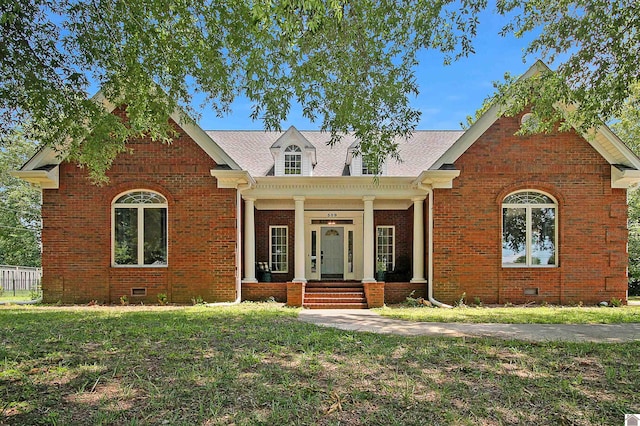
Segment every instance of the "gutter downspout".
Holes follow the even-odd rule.
[[[428,213],[428,222],[427,226],[428,232],[428,273],[427,282],[428,298],[429,302],[438,307],[443,308],[453,308],[452,306],[436,300],[433,296],[433,245],[433,231],[434,227],[433,225],[434,221],[433,216],[433,202],[434,196],[432,187],[426,187],[423,185],[419,185],[419,188],[428,191],[428,198],[429,202]]]
[[[236,190],[236,233],[236,255],[235,259],[236,267],[236,299],[232,302],[224,302],[208,303],[204,305],[208,307],[227,306],[231,306],[239,304],[242,299],[241,289],[242,283],[241,277],[243,268],[242,267],[242,222],[241,207],[242,201],[241,190],[248,189],[251,185],[239,185]]]

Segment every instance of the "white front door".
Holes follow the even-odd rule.
[[[345,250],[344,237],[344,227],[320,227],[321,243],[321,279],[344,279],[344,254]]]
[[[306,250],[306,278],[312,280],[352,280],[361,279],[362,275],[362,213],[350,211],[338,212],[305,212],[306,221],[305,228],[307,238],[305,238]]]

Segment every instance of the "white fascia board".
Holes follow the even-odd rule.
[[[57,166],[48,171],[46,170],[25,170],[13,171],[9,173],[13,176],[38,186],[43,189],[59,189],[59,166]]]
[[[177,109],[171,114],[170,118],[188,135],[219,165],[227,165],[233,169],[240,170],[240,166],[212,139],[192,120],[187,118],[183,111]],[[64,159],[55,150],[50,147],[44,147],[35,154],[21,169],[25,171],[29,170],[33,170],[46,165],[53,164],[60,164]],[[102,91],[98,91],[91,99],[97,103],[102,104],[106,112],[110,113],[116,108],[116,104],[107,99]]]
[[[419,186],[420,185],[429,186],[432,188],[451,189],[453,186],[453,180],[461,175],[459,170],[425,170],[414,180],[413,185]]]
[[[223,149],[192,120],[185,118],[185,113],[178,110],[171,114],[171,119],[177,123],[181,128],[183,130],[219,165],[227,165],[234,170],[241,170],[241,168]]]
[[[502,114],[502,105],[494,103],[486,112],[482,114],[480,118],[455,142],[430,168],[430,170],[438,170],[443,164],[452,164],[477,140],[498,120]],[[538,60],[517,80],[525,80],[545,71],[551,70],[542,61]]]
[[[604,124],[597,128],[596,139],[602,146],[605,139],[615,150],[615,155],[612,157],[611,153],[607,152],[607,154],[602,154],[604,158],[608,160],[612,164],[623,164],[629,167],[640,170],[640,159],[609,127]]]
[[[611,166],[611,188],[620,188],[627,189],[640,183],[640,170],[634,169],[627,169],[621,170],[615,166]]]
[[[482,136],[497,120],[500,116],[500,108],[498,105],[494,104],[457,140],[454,143],[431,167],[430,170],[438,170],[443,164],[453,164],[465,152],[469,149],[472,144]]]
[[[254,178],[250,175],[248,171],[240,170],[225,170],[211,169],[210,174],[217,179],[217,188],[230,188],[237,189],[241,187],[249,188],[255,186],[256,182]]]
[[[40,149],[21,167],[19,171],[32,171],[39,168],[43,166],[55,164],[55,165],[59,165],[61,163],[62,159],[58,153],[52,148],[47,146]]]

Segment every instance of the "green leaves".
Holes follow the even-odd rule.
[[[361,153],[382,159],[387,155],[396,156],[394,137],[405,137],[416,127],[420,111],[410,106],[410,99],[419,92],[415,82],[416,54],[420,49],[434,48],[455,56],[472,53],[471,40],[478,22],[474,15],[487,4],[485,0],[465,1],[460,9],[452,2],[389,1],[296,0],[243,2],[228,0],[202,2],[155,0],[112,1],[108,0],[49,2],[45,0],[21,0],[2,7],[3,34],[13,35],[4,40],[3,48],[12,54],[4,56],[0,82],[0,134],[7,135],[22,126],[31,138],[61,149],[75,161],[90,168],[92,179],[103,182],[105,171],[130,137],[146,134],[164,142],[172,137],[166,118],[179,107],[197,118],[192,102],[193,94],[206,93],[206,105],[221,115],[228,112],[230,103],[241,93],[253,103],[252,118],[263,120],[266,129],[280,129],[294,102],[300,103],[305,116],[319,121],[322,130],[331,131],[334,144],[340,132],[353,132],[362,140]],[[102,107],[85,99],[89,80],[98,82],[108,100],[125,107],[126,115],[115,124]]]
[[[507,110],[512,114],[521,111],[524,105],[531,104],[541,131],[548,131],[560,120],[564,121],[564,128],[574,127],[585,130],[620,116],[625,100],[631,95],[631,87],[640,80],[640,72],[636,62],[640,52],[640,37],[638,19],[640,5],[634,0],[566,0],[550,2],[543,0],[500,0],[497,5],[498,13],[515,17],[503,28],[502,34],[514,33],[517,37],[532,32],[537,35],[524,52],[524,56],[537,56],[558,68],[552,73],[546,73],[531,81],[508,82],[510,87],[508,91],[501,85],[496,99],[506,105],[510,104]],[[557,103],[579,107],[566,115],[560,115],[554,106]]]
[[[40,266],[40,229],[41,225],[40,206],[40,190],[26,182],[10,176],[10,171],[17,169],[30,157],[34,149],[34,144],[20,137],[16,136],[0,147],[0,264],[23,266]]]
[[[408,136],[417,124],[421,113],[410,104],[419,91],[416,83],[417,53],[426,48],[443,52],[445,64],[472,53],[480,12],[487,8],[487,0],[393,1],[299,0],[259,1],[79,0],[5,0],[0,3],[0,59],[0,135],[3,139],[20,128],[29,138],[56,147],[90,169],[93,180],[104,181],[104,173],[129,138],[144,134],[163,142],[172,137],[167,118],[179,107],[197,119],[199,108],[211,108],[219,115],[227,114],[234,99],[241,94],[253,103],[251,118],[262,120],[266,129],[280,129],[294,103],[299,103],[305,116],[319,122],[321,129],[332,133],[332,143],[338,142],[340,132],[352,132],[360,138],[362,155],[382,159],[396,156],[395,139]],[[632,85],[638,82],[637,59],[640,47],[637,20],[639,5],[631,0],[588,0],[548,2],[544,0],[499,0],[496,12],[509,18],[502,31],[520,36],[532,31],[538,34],[525,52],[557,64],[556,74],[547,73],[534,80],[500,87],[496,100],[507,105],[511,114],[534,101],[533,112],[544,131],[561,118],[574,125],[586,127],[618,115]],[[125,115],[114,124],[103,107],[87,99],[88,82],[97,82],[110,102],[125,106]],[[570,115],[560,117],[553,105],[557,102],[581,107]],[[191,103],[195,94],[205,94],[205,104],[196,109]]]

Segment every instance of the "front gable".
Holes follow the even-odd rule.
[[[583,139],[587,143],[611,166],[611,188],[627,188],[640,182],[640,159],[603,123],[596,129],[592,129],[585,134],[580,135]],[[432,166],[430,170],[438,170],[448,164],[453,164],[494,125],[502,117],[501,106],[494,103]],[[545,71],[549,70],[547,66],[538,60],[521,78],[526,79]],[[531,135],[535,140],[547,139],[547,135]],[[519,120],[526,119],[524,115],[520,115]],[[557,108],[569,109],[558,104]],[[551,135],[551,139],[559,136]],[[514,132],[518,130],[519,124]]]
[[[313,169],[317,163],[315,146],[306,138],[293,126],[292,126],[271,145],[270,149],[274,162],[274,176],[290,176],[294,175],[303,176],[313,176]],[[295,164],[299,168],[293,167]]]
[[[12,175],[37,185],[44,189],[59,189],[60,164],[65,159],[62,154],[51,147],[47,146],[42,148],[17,171],[13,172]],[[236,162],[192,120],[188,118],[183,111],[175,110],[170,117],[171,121],[194,142],[198,145],[201,150],[219,166],[224,166],[233,170],[241,169]],[[102,104],[107,112],[112,113],[116,112],[117,106],[104,97],[103,92],[98,92],[93,99],[97,102]]]

